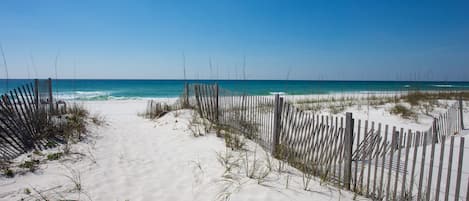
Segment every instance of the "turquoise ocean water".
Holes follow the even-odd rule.
[[[469,82],[424,82],[402,81],[306,81],[292,80],[288,81],[284,80],[186,80],[68,80],[65,79],[61,80],[53,80],[54,92],[58,94],[61,99],[92,100],[133,99],[160,98],[165,97],[177,97],[182,93],[183,87],[185,82],[194,83],[213,83],[218,82],[221,87],[229,90],[247,93],[253,95],[267,95],[275,93],[294,94],[322,94],[347,92],[360,93],[388,91],[427,90],[469,90]],[[32,80],[18,79],[10,79],[8,82],[8,88],[10,89],[25,83],[33,82]],[[0,80],[0,88],[2,92],[6,92],[7,80]]]

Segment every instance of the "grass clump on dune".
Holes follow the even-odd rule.
[[[30,171],[30,172],[34,172],[38,169],[40,162],[41,161],[34,159],[30,159],[32,160],[25,161],[17,166],[20,168],[25,169],[26,169]]]
[[[416,113],[410,109],[405,106],[401,104],[397,104],[392,108],[391,109],[390,113],[392,114],[401,116],[403,118],[408,119],[412,119],[417,120],[418,117]]]
[[[61,152],[56,152],[58,153],[54,153],[47,155],[47,159],[51,161],[54,160],[59,160],[63,155],[63,153]]]
[[[12,172],[14,171],[8,168],[7,168],[3,170],[3,175],[8,178],[13,178],[15,174],[16,173]]]
[[[81,135],[86,133],[87,132],[86,125],[86,121],[89,115],[89,113],[83,106],[75,104],[68,111],[69,116],[67,116],[67,123],[65,129],[64,128],[65,135],[72,135],[73,137],[74,133],[81,141]]]

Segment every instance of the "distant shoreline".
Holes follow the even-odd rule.
[[[84,80],[80,79],[74,80],[62,79],[52,81],[53,89],[53,93],[58,95],[59,99],[70,100],[102,100],[125,99],[137,99],[170,98],[179,97],[182,93],[186,82],[192,84],[196,83],[209,84],[213,84],[218,83],[221,88],[234,92],[256,95],[268,96],[277,93],[287,95],[313,95],[322,94],[326,95],[347,93],[356,94],[372,94],[404,92],[409,90],[434,91],[440,91],[469,90],[469,82],[420,82],[398,81],[325,81],[275,80],[129,80]],[[31,80],[24,80],[17,79],[13,80],[8,80],[8,88],[10,89],[27,83],[31,83]],[[0,80],[0,92],[6,92],[6,80]]]

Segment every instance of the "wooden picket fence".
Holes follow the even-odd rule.
[[[441,114],[436,118],[434,118],[434,122],[435,126],[431,126],[429,130],[428,129],[428,133],[433,133],[433,129],[436,129],[437,135],[438,140],[441,141],[445,135],[447,137],[460,133],[464,125],[462,115],[463,117],[463,105],[462,98],[461,98],[456,102],[454,103],[449,106],[448,110]]]
[[[464,165],[464,137],[450,136],[450,142],[446,140],[447,136],[438,137],[438,132],[432,133],[401,129],[366,121],[362,126],[362,121],[358,119],[358,125],[354,132],[354,150],[352,158],[353,166],[352,188],[354,192],[360,193],[368,197],[378,200],[444,200],[463,200],[467,199],[467,195],[460,194],[462,178],[468,178],[469,172],[462,174],[463,170],[468,169],[468,165]],[[454,148],[460,150],[454,155]],[[453,165],[453,161],[458,161],[457,165]]]
[[[43,81],[37,80],[32,83],[25,84],[16,88],[10,90],[1,96],[0,105],[0,161],[14,158],[26,152],[36,149],[41,149],[46,148],[49,137],[46,127],[50,123],[49,119],[59,106],[54,106],[54,104],[61,104],[52,101],[52,92],[51,79]],[[60,108],[64,109],[63,103]]]
[[[198,84],[186,85],[182,97],[182,103],[197,110],[201,116],[217,124],[236,129],[247,138],[252,139],[279,159],[284,161],[306,173],[312,174],[330,183],[376,200],[469,200],[469,186],[463,178],[469,179],[468,164],[464,165],[464,137],[455,135],[462,130],[462,101],[453,105],[443,114],[434,120],[431,128],[425,131],[419,131],[401,128],[372,121],[356,119],[349,112],[345,117],[317,115],[299,109],[284,100],[279,95],[271,96],[253,96],[221,89],[216,85]],[[466,194],[461,193],[465,187]]]

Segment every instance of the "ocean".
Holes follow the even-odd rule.
[[[74,80],[70,79],[60,79],[58,80],[53,80],[53,92],[57,94],[60,99],[71,100],[101,100],[124,99],[142,99],[172,97],[178,97],[182,93],[185,82],[192,83],[213,83],[217,82],[221,88],[227,89],[232,91],[243,92],[252,95],[267,95],[277,93],[293,95],[312,94],[353,93],[386,92],[395,91],[420,90],[469,90],[469,82],[435,82],[427,81],[423,82],[409,81],[325,81],[285,80],[103,80],[81,79]],[[10,79],[8,82],[8,88],[11,89],[22,84],[32,82],[32,80],[20,79]],[[0,89],[4,93],[7,88],[7,80],[4,79],[0,81]]]

